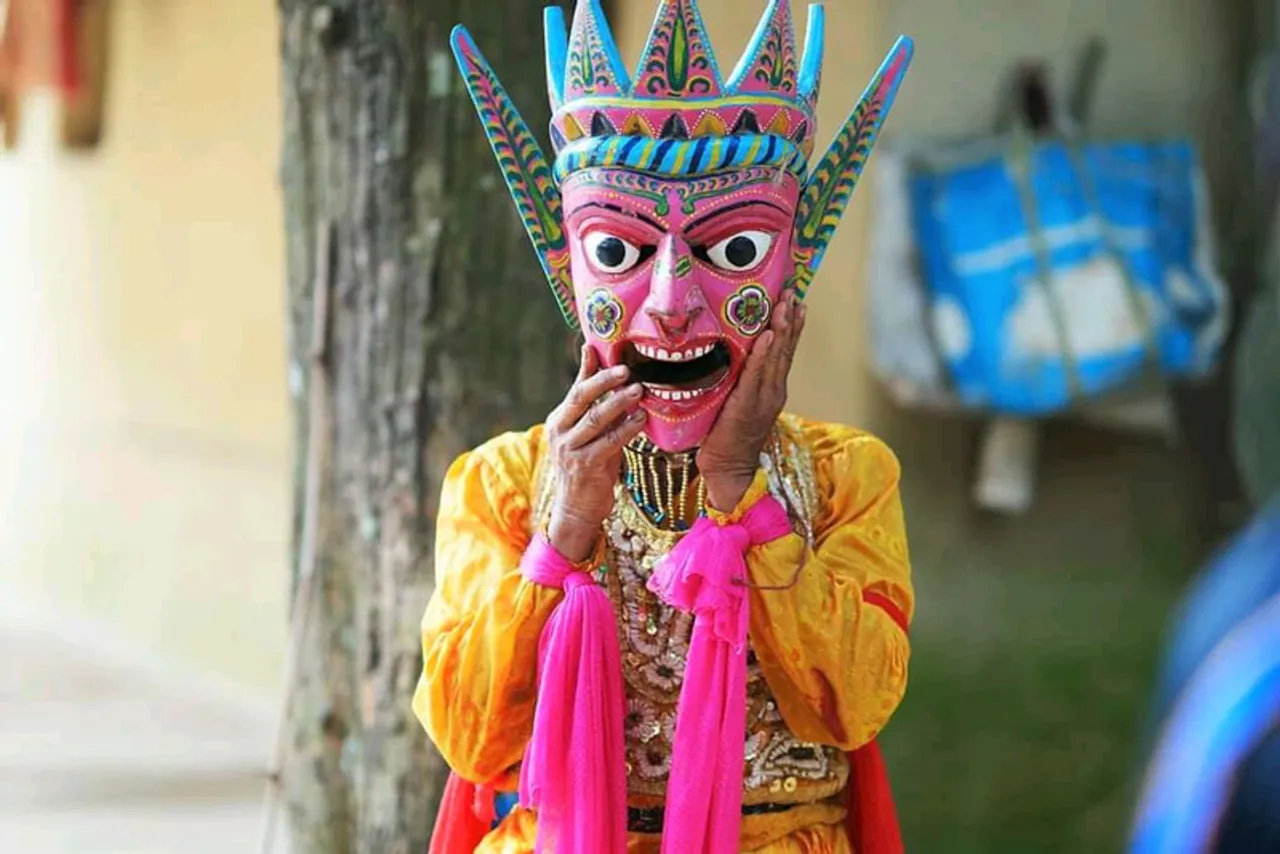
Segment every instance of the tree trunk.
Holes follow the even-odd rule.
[[[448,50],[447,35],[456,21],[470,26],[534,128],[547,126],[539,3],[522,0],[279,0],[285,125],[282,176],[288,237],[289,347],[296,430],[295,555],[302,507],[313,298],[317,287],[327,288],[330,304],[319,512],[316,524],[316,591],[299,667],[285,766],[286,795],[295,850],[320,854],[420,854],[425,851],[446,770],[411,713],[410,702],[421,668],[419,623],[434,582],[431,560],[436,503],[443,470],[459,453],[501,431],[536,423],[556,403],[572,374],[571,342],[514,211]]]

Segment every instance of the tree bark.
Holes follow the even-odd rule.
[[[284,780],[294,849],[319,854],[425,852],[446,769],[413,717],[409,703],[421,669],[419,622],[433,586],[433,525],[441,476],[456,455],[499,432],[538,422],[555,403],[573,373],[572,344],[528,244],[455,68],[446,40],[454,22],[468,24],[534,128],[547,126],[539,3],[522,0],[279,0],[285,125],[282,173],[287,228],[290,374],[296,433],[295,507],[302,507],[314,282],[330,289],[322,491],[316,531],[316,588],[290,721]],[[331,230],[329,258],[314,258],[320,233]],[[295,513],[295,557],[301,516]]]

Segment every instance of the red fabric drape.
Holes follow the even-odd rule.
[[[850,783],[848,789],[847,826],[855,854],[903,854],[904,848],[887,771],[878,742],[874,741],[848,754],[850,765]]]
[[[456,774],[450,774],[438,813],[428,854],[473,854],[490,829],[496,815],[493,789],[468,782]]]

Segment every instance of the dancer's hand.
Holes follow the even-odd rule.
[[[580,370],[564,401],[551,413],[546,422],[551,459],[557,470],[556,486],[547,534],[553,546],[567,559],[576,563],[590,557],[604,522],[613,507],[615,486],[620,473],[623,447],[643,430],[646,415],[639,407],[644,388],[638,383],[626,384],[630,370],[624,365],[600,371],[598,356],[589,345],[584,345]]]
[[[759,464],[759,456],[786,402],[788,377],[805,320],[806,310],[789,290],[781,299],[770,321],[770,328],[763,333],[750,352],[744,369],[710,433],[703,442],[698,454],[698,466],[706,485],[707,500],[711,507],[724,513],[733,510],[751,484]]]

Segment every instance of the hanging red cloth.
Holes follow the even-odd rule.
[[[887,771],[878,742],[874,740],[848,755],[850,766],[850,781],[848,789],[847,826],[853,849],[857,854],[903,854],[904,848]]]
[[[491,828],[496,815],[493,789],[469,783],[456,774],[450,774],[438,812],[428,854],[473,854]]]

